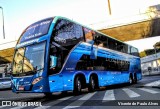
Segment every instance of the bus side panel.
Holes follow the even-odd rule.
[[[66,61],[66,65],[65,63],[62,73],[63,71],[63,79],[64,83],[63,81],[64,86],[64,90],[73,90],[74,88],[74,79],[77,74],[82,74],[84,75],[86,80],[87,80],[86,76],[87,72],[85,75],[84,71],[76,71],[76,66],[78,62],[84,53],[85,54],[90,54],[90,52],[89,47],[86,46],[85,48],[84,46],[80,44],[76,47],[75,48],[73,51],[72,50]]]
[[[106,77],[106,78],[103,85],[102,86],[112,85],[115,84],[124,83],[128,82],[129,78],[128,80],[129,74],[129,72],[127,71],[122,71],[114,70],[116,71],[108,70],[109,71],[104,71],[108,73],[104,73],[102,77],[102,78],[105,77]],[[111,51],[101,50],[99,48],[98,56],[103,57],[105,56],[105,58],[109,58],[122,60],[126,60],[129,61],[126,59],[127,58],[123,56],[115,53],[109,52]]]
[[[63,77],[61,73],[59,74],[51,75],[49,76],[49,80],[50,92],[54,92],[63,91]]]

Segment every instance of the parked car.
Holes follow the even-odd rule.
[[[11,88],[11,79],[9,78],[0,78],[0,89],[6,89]]]

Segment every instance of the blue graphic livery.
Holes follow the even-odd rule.
[[[64,91],[68,91],[72,90],[75,94],[79,94],[83,88],[88,88],[90,92],[102,86],[106,86],[115,84],[126,83],[135,83],[142,78],[140,65],[140,61],[139,54],[137,49],[120,41],[84,26],[70,20],[66,18],[56,16],[56,17],[45,19],[37,22],[26,28],[19,39],[15,48],[15,52],[13,60],[12,74],[11,78],[12,84],[12,91],[17,93],[22,92],[29,92],[44,93],[45,95],[49,95],[54,92]]]

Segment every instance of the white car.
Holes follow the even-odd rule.
[[[0,78],[0,89],[6,89],[11,88],[11,79],[9,78]]]

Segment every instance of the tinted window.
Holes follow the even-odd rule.
[[[131,47],[131,55],[138,56],[139,56],[138,49],[133,47]]]
[[[96,60],[92,59],[91,60],[89,55],[83,55],[80,60],[77,64],[76,66],[76,70],[98,70],[105,71],[103,70],[110,71],[127,71],[129,70],[130,62],[128,61],[116,59],[110,58],[101,57],[97,57],[97,59]]]
[[[108,48],[108,38],[105,36],[98,33],[96,33],[95,39],[96,45],[101,46],[99,47],[104,47]]]
[[[113,50],[117,50],[117,44],[116,40],[109,38],[108,39],[108,44],[109,48]]]
[[[128,45],[125,44],[120,42],[117,42],[117,50],[124,53],[128,53]]]
[[[83,29],[84,29],[85,38],[86,42],[90,43],[91,42],[93,41],[95,32],[94,31],[84,27]]]
[[[78,42],[83,40],[83,36],[82,27],[79,25],[69,21],[65,20],[58,20],[54,29],[53,36],[54,37],[54,41],[63,46],[65,46],[76,45]]]

